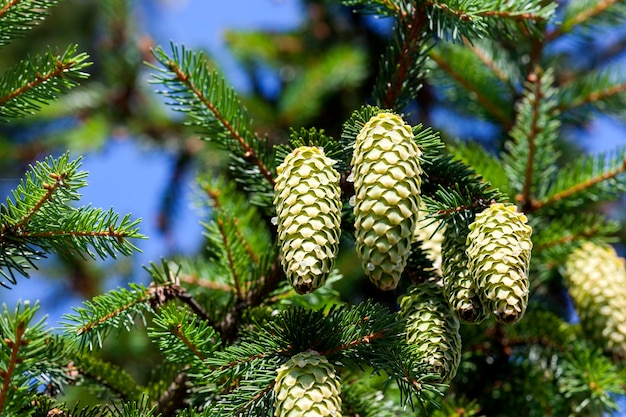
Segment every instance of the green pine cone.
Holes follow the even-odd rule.
[[[568,256],[563,274],[575,307],[580,318],[581,326],[590,339],[606,351],[619,358],[626,358],[626,275],[625,260],[617,255],[613,247],[607,244],[599,244],[587,242]]]
[[[338,249],[340,230],[342,204],[340,199],[339,174],[333,167],[334,161],[326,156],[321,148],[313,147],[299,147],[291,152],[277,169],[278,174],[276,178],[274,202],[277,214],[278,238],[280,245],[282,266],[291,284],[298,293],[304,294],[315,290],[324,284],[333,267]]]
[[[417,346],[419,352],[423,354],[422,361],[430,367],[430,371],[440,375],[440,382],[447,383],[453,379],[456,374],[459,365],[461,354],[461,339],[459,331],[460,325],[456,316],[446,301],[440,286],[434,283],[423,283],[412,288],[409,293],[400,299],[401,315],[407,319],[406,330],[407,343]]]
[[[445,233],[444,241],[442,247],[442,265],[444,293],[452,309],[462,322],[477,324],[483,321],[489,315],[484,306],[476,289],[475,282],[468,268],[468,260],[466,252],[466,233],[456,233],[452,230]]]
[[[399,116],[389,113],[380,113],[369,120],[360,131],[355,142],[352,162],[355,191],[354,203],[356,247],[364,270],[374,284],[382,290],[392,290],[396,287],[407,262],[418,216],[422,170],[418,159],[421,153],[413,138],[412,130]]]
[[[275,410],[274,415],[278,417],[315,417],[330,416],[341,417],[341,408],[340,385],[339,379],[332,364],[324,357],[313,351],[299,353],[295,355],[279,368],[274,387],[275,399]]]
[[[470,231],[467,237],[467,253],[469,269],[475,281],[476,287],[482,301],[488,312],[493,314],[499,323],[514,323],[522,317],[527,307],[529,288],[528,271],[532,246],[531,238],[532,228],[528,225],[526,216],[517,212],[516,206],[497,203],[492,205],[477,215],[475,220],[469,227]]]

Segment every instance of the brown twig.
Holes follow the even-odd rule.
[[[20,0],[11,0],[13,1],[9,1],[5,6],[0,9],[0,18],[4,15],[14,6],[18,3],[19,3]]]

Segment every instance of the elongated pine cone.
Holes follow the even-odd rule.
[[[422,361],[429,366],[430,371],[440,375],[440,382],[446,383],[452,380],[456,374],[461,356],[461,339],[459,331],[460,325],[456,316],[445,299],[440,286],[434,283],[426,282],[413,287],[409,293],[400,299],[401,315],[407,319],[406,330],[407,343],[417,346],[418,350],[423,356]]]
[[[364,271],[375,285],[382,290],[394,290],[397,285],[408,258],[417,220],[420,200],[421,170],[419,159],[421,152],[414,140],[411,128],[397,115],[390,113],[381,113],[369,119],[356,138],[352,162],[355,191],[354,203],[356,248],[361,260]]]
[[[445,238],[442,247],[442,266],[444,295],[445,295],[451,308],[462,322],[477,324],[483,321],[489,315],[484,306],[476,289],[476,285],[468,267],[468,260],[466,252],[466,233],[455,233],[454,230],[450,230],[445,233]]]
[[[333,167],[334,161],[326,156],[321,148],[304,146],[293,150],[277,169],[274,203],[276,207],[278,231],[283,268],[291,284],[298,293],[302,294],[314,291],[325,283],[327,277],[332,270],[338,249],[341,217],[341,206],[339,182],[340,175]]]
[[[333,366],[326,358],[313,351],[299,353],[295,355],[279,368],[274,387],[275,399],[275,417],[319,417],[326,416],[341,417],[341,411],[340,382]]]
[[[509,324],[518,321],[523,315],[527,307],[529,290],[528,270],[529,266],[532,246],[531,238],[532,228],[528,225],[526,216],[517,212],[516,206],[498,203],[492,205],[477,215],[474,222],[469,226],[470,231],[467,237],[467,254],[469,262],[469,269],[475,281],[477,290],[485,307],[495,316],[496,321]]]
[[[617,255],[613,247],[607,244],[599,244],[587,242],[568,256],[563,274],[567,284],[581,323],[582,328],[592,341],[609,353],[619,358],[626,358],[626,273],[625,260]]]

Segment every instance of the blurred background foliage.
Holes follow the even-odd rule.
[[[145,148],[158,149],[173,157],[159,208],[147,222],[155,222],[160,233],[166,235],[177,226],[174,220],[181,204],[189,204],[183,192],[191,173],[218,171],[224,164],[221,153],[201,142],[179,117],[168,112],[147,81],[148,67],[158,22],[148,22],[151,15],[144,13],[153,1],[99,0],[65,0],[52,10],[50,17],[26,37],[0,50],[0,72],[31,54],[73,43],[91,56],[90,78],[81,86],[33,116],[0,126],[0,183],[3,191],[10,189],[29,164],[50,154],[57,155],[69,148],[74,156],[92,153],[124,139],[135,141]],[[368,101],[382,54],[391,32],[392,21],[355,13],[333,1],[301,0],[302,20],[291,30],[226,30],[223,38],[251,86],[240,94],[254,120],[256,131],[269,137],[272,143],[285,143],[292,128],[316,126],[335,138],[352,111]],[[523,90],[519,80],[494,77],[493,72],[465,71],[471,60],[466,49],[448,44],[431,49],[431,71],[423,81],[418,101],[409,104],[407,120],[412,124],[422,123],[440,131],[445,140],[476,140],[491,150],[501,150],[506,130],[513,124],[510,102]],[[550,41],[538,48],[529,37],[528,43],[500,39],[502,56],[491,56],[479,42],[472,47],[476,55],[484,54],[485,71],[492,62],[506,66],[508,61],[538,53],[545,67],[552,67],[557,85],[590,89],[602,76],[610,80],[623,66],[626,44],[626,24],[619,21],[604,21],[574,29],[565,26],[558,32],[547,27]],[[602,114],[583,103],[572,103],[568,95],[561,96],[561,103],[569,103],[560,152],[565,160],[585,150],[605,150],[626,142],[623,94],[605,103]],[[102,292],[111,276],[134,282],[147,282],[148,274],[127,264],[131,259],[102,264],[55,259],[23,286],[44,286],[55,280],[67,282],[74,295],[86,299]],[[103,358],[126,369],[140,384],[148,380],[149,372],[168,372],[157,368],[159,353],[143,331],[117,334],[100,353]],[[353,303],[371,295],[393,304],[393,294],[379,294],[356,266],[352,251],[342,251],[337,266],[345,278],[332,286]],[[624,225],[626,217],[622,201],[604,208]],[[68,399],[79,398],[84,405],[87,393],[69,390]],[[469,389],[480,390],[479,380],[458,381]],[[146,254],[154,261],[166,254],[164,248]],[[212,7],[229,7],[228,2],[205,7],[208,14]],[[7,290],[0,293],[0,301],[7,302]],[[589,83],[571,84],[587,76]],[[269,0],[265,0],[267,8],[278,6]],[[208,60],[217,68],[223,64],[215,60]],[[566,88],[575,97],[585,95]],[[138,160],[135,170],[143,170]],[[105,188],[100,193],[116,192]]]

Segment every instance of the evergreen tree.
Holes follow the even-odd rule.
[[[134,284],[96,296],[64,317],[61,335],[33,319],[38,307],[26,302],[0,313],[0,416],[233,416],[414,415],[457,416],[602,415],[616,410],[615,396],[626,393],[626,338],[624,277],[626,261],[609,245],[623,228],[604,213],[603,204],[620,199],[626,185],[626,149],[598,155],[577,154],[567,143],[566,128],[579,128],[599,114],[619,114],[624,108],[626,84],[610,67],[574,65],[557,46],[565,38],[588,44],[592,31],[615,29],[626,13],[620,1],[571,1],[561,5],[535,0],[508,2],[481,0],[448,1],[344,0],[328,4],[308,2],[328,14],[310,24],[319,24],[330,16],[378,16],[394,22],[391,37],[367,33],[353,46],[347,38],[319,58],[308,57],[316,48],[280,50],[291,34],[233,33],[231,39],[247,64],[299,62],[297,74],[278,101],[267,100],[259,90],[240,98],[205,55],[176,45],[154,49],[153,81],[172,109],[182,112],[192,129],[228,156],[221,173],[209,169],[197,179],[212,214],[205,224],[206,249],[195,257],[168,259],[145,268],[152,281],[149,285]],[[28,285],[20,279],[46,254],[58,253],[67,258],[132,255],[139,223],[110,211],[72,205],[86,181],[79,162],[66,154],[34,164],[0,209],[0,270],[3,286]],[[4,121],[22,117],[57,99],[84,78],[88,58],[74,47],[28,58],[0,75],[0,116]],[[129,330],[145,331],[162,357],[149,381],[139,381],[129,371],[98,356],[111,337]],[[488,121],[499,137],[490,148],[478,142],[447,140],[448,132],[426,127],[435,100],[466,115]],[[43,17],[54,1],[0,1],[0,47],[21,35]],[[99,405],[65,403],[63,390],[80,385],[100,396]],[[336,126],[323,107],[348,91],[340,109],[351,107]],[[374,78],[368,79],[365,68],[367,49],[381,54]],[[292,128],[288,138],[272,137],[273,125]],[[573,323],[567,301],[569,293],[581,323]],[[255,124],[246,106],[261,110],[262,123]]]

